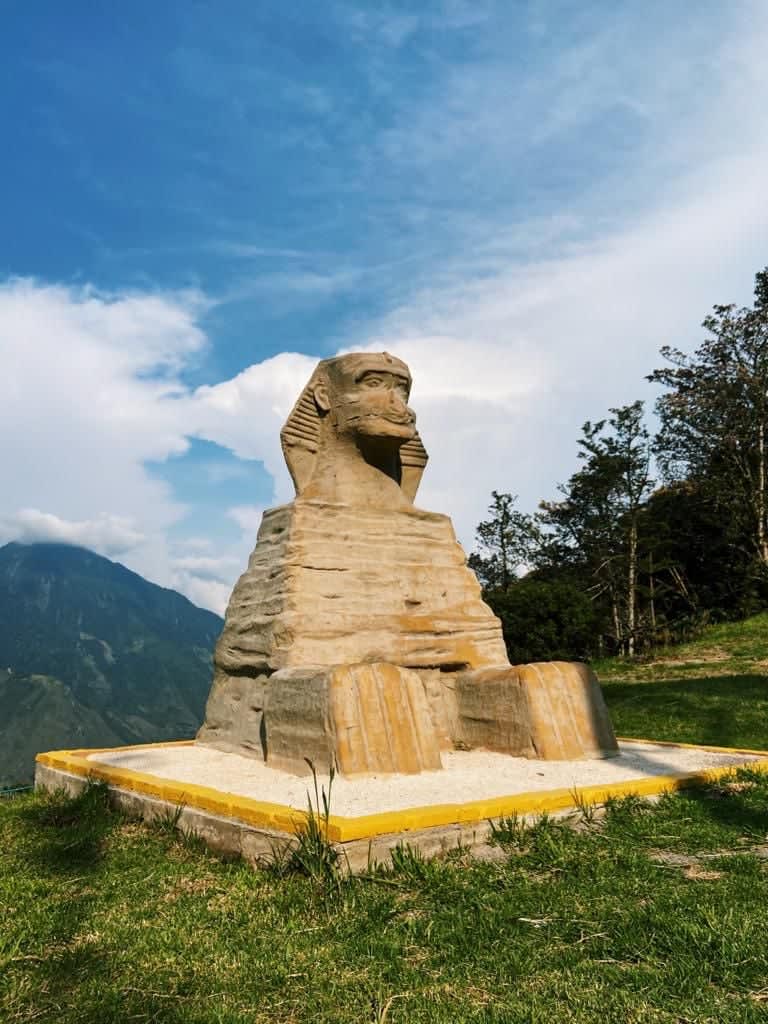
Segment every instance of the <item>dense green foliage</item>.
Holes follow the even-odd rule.
[[[488,592],[487,597],[501,621],[506,646],[518,664],[546,660],[585,660],[590,654],[598,623],[595,605],[585,593],[574,584],[563,580],[548,581],[529,576],[508,589]]]
[[[667,365],[653,372],[648,379],[667,388],[656,403],[661,425],[656,444],[658,462],[668,480],[691,479],[701,487],[722,517],[736,517],[742,524],[744,546],[761,567],[768,567],[768,267],[756,276],[754,308],[737,309],[734,305],[718,305],[702,324],[709,335],[692,356],[666,345],[661,351]]]
[[[220,617],[196,607],[181,595],[152,584],[120,565],[84,549],[54,544],[8,544],[0,549],[0,703],[2,710],[0,785],[29,780],[36,751],[71,746],[102,746],[190,737],[199,725],[211,678],[211,651],[222,625]]]
[[[504,621],[511,660],[520,661],[534,648],[541,658],[558,657],[563,650],[596,658],[609,654],[634,654],[665,643],[682,641],[710,622],[752,615],[768,604],[768,268],[756,275],[754,308],[716,306],[703,325],[708,335],[691,356],[667,345],[660,350],[666,365],[650,373],[647,379],[665,389],[656,402],[659,431],[653,438],[644,424],[642,401],[611,410],[607,419],[585,423],[577,443],[580,466],[560,489],[559,499],[542,501],[536,516],[518,512],[513,496],[494,491],[488,519],[478,526],[478,552],[469,559],[484,585],[489,603]],[[594,606],[593,629],[585,644],[554,635],[551,647],[542,643],[552,616],[566,621],[566,607],[559,612],[546,600],[537,616],[525,595],[509,596],[530,579],[577,586]],[[526,551],[521,582],[520,559],[509,559],[508,552]],[[574,603],[569,587],[561,591],[566,604]],[[663,478],[655,491],[652,470]]]

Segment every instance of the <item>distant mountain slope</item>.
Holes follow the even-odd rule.
[[[10,544],[0,548],[0,784],[31,779],[34,755],[38,750],[77,745],[109,745],[191,737],[200,724],[211,679],[211,653],[223,623],[217,614],[198,608],[177,592],[154,585],[123,566],[85,549],[56,544]]]

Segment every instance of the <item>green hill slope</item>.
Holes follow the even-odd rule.
[[[734,674],[766,674],[768,670],[768,611],[740,621],[721,623],[705,628],[700,637],[690,642],[656,650],[647,656],[638,659],[612,658],[597,662],[593,665],[601,678],[646,681],[657,679],[706,677]]]
[[[659,650],[644,658],[635,660],[615,658],[595,663],[594,667],[603,687],[618,735],[725,746],[737,746],[768,750],[768,612],[746,620],[707,627],[699,638],[688,643]]]
[[[111,745],[191,737],[199,725],[211,678],[211,652],[223,622],[216,614],[198,608],[177,592],[156,586],[122,566],[85,549],[54,544],[8,545],[0,548],[0,785],[31,779],[34,755],[38,750],[77,745]]]

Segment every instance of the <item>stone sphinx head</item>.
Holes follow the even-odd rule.
[[[411,375],[405,363],[387,353],[356,353],[320,361],[281,432],[282,448],[299,497],[366,504],[412,502],[428,459],[415,426],[415,415],[408,405],[411,386]]]

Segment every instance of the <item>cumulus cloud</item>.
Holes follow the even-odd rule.
[[[133,521],[116,515],[106,515],[98,519],[74,521],[35,509],[21,509],[15,516],[0,522],[0,535],[23,543],[52,542],[85,547],[107,556],[112,557],[136,549],[145,539],[144,534],[137,530]]]
[[[192,572],[177,571],[172,573],[167,585],[180,592],[195,604],[215,612],[223,617],[232,589],[232,583],[203,578]]]
[[[224,582],[228,580],[232,573],[238,566],[238,560],[231,556],[188,556],[175,558],[173,562],[173,569],[180,573],[192,574],[203,580],[213,580]]]
[[[227,515],[239,525],[244,534],[255,537],[259,528],[264,510],[264,507],[259,505],[244,505],[242,506],[235,506],[227,510]]]
[[[0,449],[0,516],[7,532],[26,539],[64,539],[111,553],[130,553],[130,566],[160,582],[168,581],[170,570],[165,531],[185,513],[165,484],[147,474],[143,463],[186,451],[185,423],[188,395],[176,377],[179,369],[197,356],[207,341],[196,321],[205,303],[198,293],[160,294],[135,293],[105,294],[90,288],[72,288],[15,278],[0,285],[0,434],[5,439]]]
[[[295,353],[282,353],[251,366],[233,378],[213,386],[204,386],[196,389],[190,416],[192,432],[227,447],[240,457],[261,460],[275,482],[275,501],[280,502],[290,500],[293,489],[280,447],[279,432],[300,392],[309,379],[318,359]],[[238,521],[238,513],[230,512],[231,517]]]
[[[245,563],[245,553],[241,551],[236,554],[227,554],[219,556],[193,555],[173,557],[171,561],[171,569],[168,584],[185,595],[195,603],[223,615],[232,589],[233,582],[242,571]]]
[[[180,589],[193,600],[220,611],[254,540],[262,510],[242,505],[229,513],[243,532],[242,541],[210,554],[208,537],[169,540],[169,529],[183,521],[187,508],[175,499],[168,485],[146,470],[146,464],[185,453],[193,436],[215,441],[243,458],[261,459],[275,477],[278,500],[289,500],[293,490],[279,448],[279,428],[316,362],[307,356],[280,354],[219,385],[191,390],[181,382],[179,372],[198,358],[207,340],[197,321],[208,303],[195,292],[106,294],[91,288],[75,288],[16,278],[0,285],[0,358],[5,369],[0,381],[0,431],[6,440],[0,451],[0,539],[27,541],[53,540],[86,546],[110,556],[121,555],[130,566],[154,581]]]

